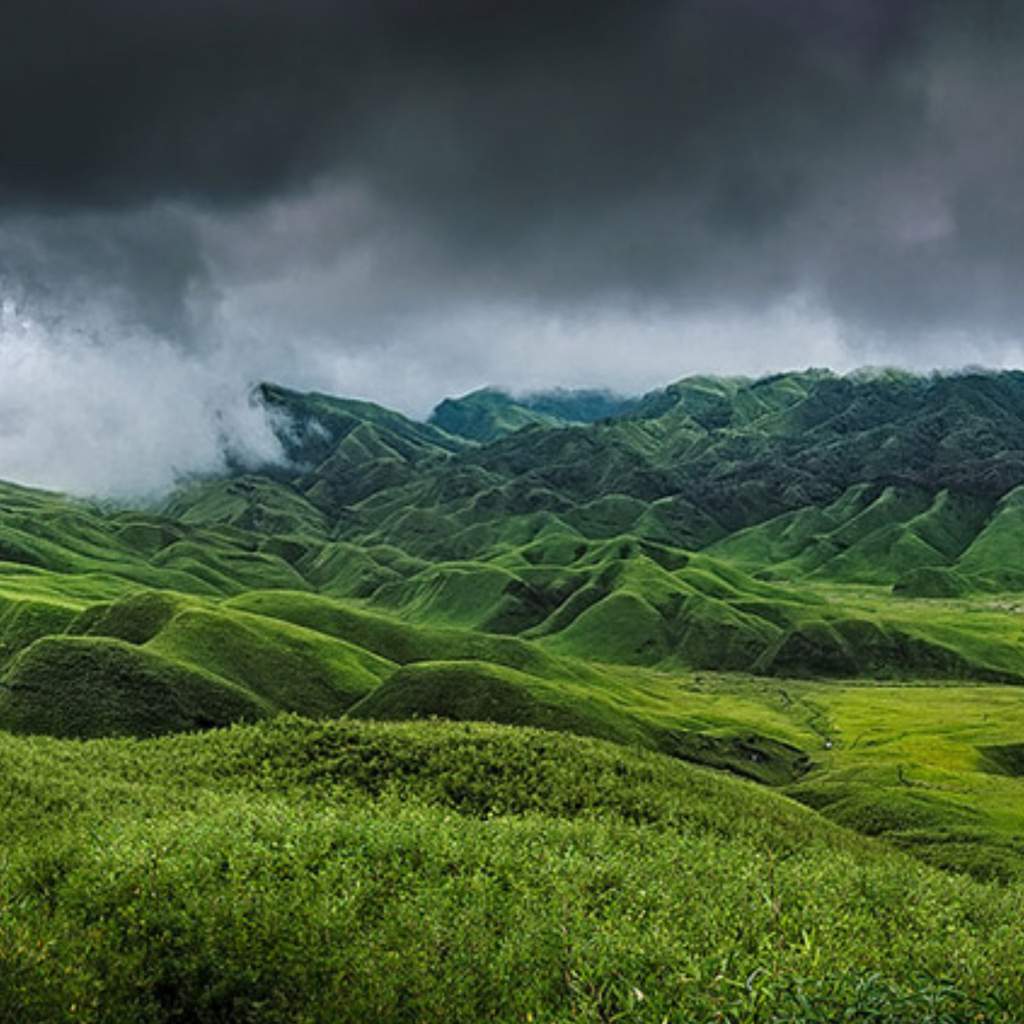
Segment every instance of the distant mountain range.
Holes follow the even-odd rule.
[[[925,615],[917,604],[874,598],[990,595],[994,604],[1012,604],[1024,580],[1024,373],[921,377],[889,371],[840,376],[816,370],[756,379],[689,378],[632,401],[590,391],[518,398],[490,390],[443,402],[425,424],[370,403],[262,385],[258,391],[288,456],[287,465],[193,481],[169,496],[160,509],[114,509],[6,485],[0,493],[0,561],[62,600],[117,597],[128,584],[217,599],[256,590],[287,590],[345,600],[425,626],[454,627],[529,640],[551,654],[621,664],[742,670],[766,675],[931,676],[1024,680],[1024,653],[1008,630],[934,601]],[[0,661],[49,632],[55,606],[49,596],[36,626],[21,606]],[[501,664],[520,668],[519,654]]]
[[[282,486],[305,500],[339,538],[393,542],[422,558],[475,557],[486,552],[477,541],[481,525],[539,516],[589,540],[622,534],[693,550],[709,549],[767,575],[794,578],[806,575],[909,587],[1024,586],[1024,552],[1006,544],[1024,499],[1013,491],[1024,482],[1024,374],[1013,372],[924,377],[890,371],[837,376],[826,370],[756,379],[689,378],[638,399],[619,399],[600,391],[560,392],[521,399],[490,389],[440,403],[428,423],[417,423],[374,405],[262,386],[260,396],[277,417],[285,450],[301,471],[277,476]],[[174,498],[172,509],[201,508],[211,483]],[[415,536],[404,536],[412,519]]]
[[[603,390],[569,390],[561,389],[515,397],[498,389],[485,388],[456,399],[445,399],[435,409],[430,418],[430,423],[449,433],[479,442],[490,442],[529,425],[553,427],[592,423],[623,416],[638,408],[641,399],[625,398]]]

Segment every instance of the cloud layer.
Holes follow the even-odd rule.
[[[421,415],[441,397],[490,382],[520,388],[581,384],[640,390],[691,372],[756,372],[825,362],[842,369],[873,360],[919,367],[1019,363],[1024,264],[1024,122],[1023,17],[1010,2],[933,0],[653,0],[644,4],[465,0],[277,3],[233,0],[59,5],[37,1],[10,17],[0,84],[10,97],[0,155],[0,291],[32,333],[37,369],[26,379],[25,337],[8,326],[0,341],[0,402],[20,397],[17,432],[0,427],[0,476],[106,491],[157,486],[177,469],[210,465],[223,428],[204,411],[222,405],[244,438],[253,427],[242,413],[247,386],[258,378],[367,396]],[[129,440],[112,446],[98,404],[162,426],[153,435],[180,437],[163,452],[147,451],[152,474],[141,479]],[[64,429],[112,453],[104,468],[69,470],[57,457]],[[185,408],[197,426],[167,431]],[[56,391],[69,421],[46,414]]]
[[[0,377],[0,464],[7,479],[87,494],[148,499],[160,496],[185,475],[223,471],[230,460],[251,465],[280,461],[283,454],[263,410],[251,401],[249,390],[235,384],[218,357],[184,358],[179,350],[158,339],[123,336],[99,345],[66,326],[42,324],[20,313],[10,300],[0,310],[0,351],[3,357],[3,373]]]

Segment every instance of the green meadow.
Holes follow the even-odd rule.
[[[287,716],[257,725],[143,741],[4,738],[0,744],[5,842],[0,869],[0,1013],[9,1020],[451,1020],[1012,1021],[1020,1018],[1023,887],[985,883],[927,866],[876,840],[862,838],[758,784],[623,746],[530,729],[448,723],[384,724],[313,721]]]
[[[426,424],[370,404],[264,386],[258,395],[281,426],[286,463],[184,484],[160,503],[127,507],[0,484],[0,1021],[442,1021],[1013,1022],[1024,1018],[1024,521],[1023,377],[1014,373],[943,378],[814,372],[759,380],[692,378],[628,403],[589,391],[518,400],[491,390],[445,402]]]

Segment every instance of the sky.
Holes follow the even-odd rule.
[[[6,99],[0,149],[0,478],[103,495],[155,495],[184,473],[222,468],[225,450],[256,462],[279,455],[272,432],[248,395],[258,380],[367,398],[422,418],[439,399],[489,384],[517,391],[579,385],[639,393],[692,373],[754,374],[811,366],[899,365],[917,369],[1024,366],[1019,324],[1024,323],[1024,10],[1009,0],[516,0],[147,0],[12,0],[5,18],[0,88]]]

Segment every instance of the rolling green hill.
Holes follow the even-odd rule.
[[[1024,679],[1024,659],[1011,613],[1000,618],[1000,594],[1024,582],[1024,549],[1016,543],[1024,477],[1001,477],[1024,448],[1024,375],[1009,373],[927,378],[888,372],[835,376],[823,370],[758,379],[690,378],[627,404],[596,393],[561,393],[518,400],[490,390],[445,405],[446,410],[537,413],[520,430],[507,421],[495,440],[471,439],[369,404],[263,385],[257,392],[292,459],[287,465],[187,484],[157,509],[116,509],[6,484],[0,492],[0,582],[9,602],[0,615],[6,663],[38,639],[64,632],[73,613],[148,588],[192,596],[147,644],[153,654],[198,666],[239,686],[250,684],[229,669],[243,648],[257,652],[241,675],[257,675],[286,638],[255,638],[220,602],[269,589],[340,599],[416,625],[518,637],[559,658],[665,670],[734,670],[769,676],[961,679],[1015,682]],[[890,587],[901,596],[991,603],[968,617],[935,605],[923,611],[902,601],[862,608],[847,587]],[[321,713],[337,705],[311,696],[272,704]]]
[[[1024,881],[1024,374],[942,376],[814,371],[757,379],[689,378],[630,402],[587,391],[514,398],[490,389],[441,404],[428,424],[375,405],[264,385],[257,390],[287,461],[186,482],[157,506],[123,507],[0,483],[0,825],[11,840],[0,860],[0,1020],[627,1020],[832,1021],[1018,1021],[1024,1000],[1013,964]]]
[[[121,740],[78,743],[0,736],[0,825],[6,839],[0,869],[0,1018],[21,1021],[327,1021],[704,1020],[816,1022],[838,1020],[1011,1022],[1022,1003],[1020,885],[1002,887],[936,871],[753,784],[606,743],[529,730],[476,725],[321,723],[288,717],[250,727],[138,743]]]

